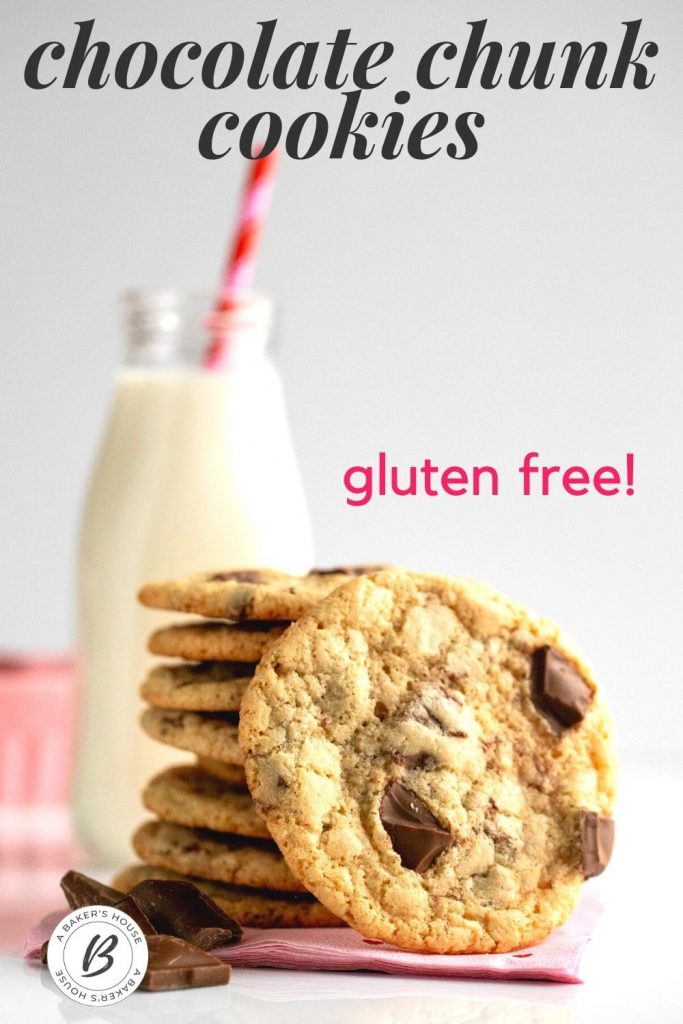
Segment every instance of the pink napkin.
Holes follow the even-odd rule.
[[[508,954],[454,955],[419,954],[402,951],[387,944],[366,939],[350,928],[328,929],[245,929],[243,940],[239,944],[211,951],[218,958],[235,966],[337,971],[366,970],[406,976],[451,977],[514,980],[532,979],[574,983],[580,982],[579,967],[582,954],[601,912],[601,904],[596,894],[584,891],[580,904],[566,923],[541,944]],[[24,955],[31,959],[39,958],[41,945],[50,935],[54,926],[66,912],[66,908],[47,917],[26,937]]]

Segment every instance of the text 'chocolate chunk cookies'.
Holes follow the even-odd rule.
[[[394,848],[401,858],[401,863],[406,867],[419,872],[425,871],[440,854],[452,844],[453,838],[449,832],[440,828],[437,820],[419,798],[395,781],[387,789],[380,805],[380,818],[391,839]]]
[[[257,808],[293,873],[323,905],[366,936],[416,951],[462,953],[507,951],[538,942],[565,920],[577,901],[590,858],[577,824],[583,811],[609,819],[615,795],[610,723],[589,667],[559,627],[479,582],[391,571],[361,577],[344,584],[290,627],[261,660],[241,702],[239,732],[247,780]],[[562,729],[550,724],[538,706],[538,650],[546,660],[541,689]]]

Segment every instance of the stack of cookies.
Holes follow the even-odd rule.
[[[427,953],[506,952],[538,943],[565,920],[577,902],[583,882],[605,870],[613,845],[614,760],[610,722],[590,666],[559,626],[476,581],[399,572],[358,570],[293,578],[274,573],[222,573],[143,589],[144,603],[227,620],[166,629],[152,637],[152,651],[194,662],[155,670],[142,691],[152,706],[143,721],[150,734],[198,754],[198,765],[168,770],[148,785],[144,802],[159,817],[136,832],[133,845],[145,864],[122,873],[116,883],[126,890],[143,878],[190,877],[242,923],[299,925],[348,923],[368,939]]]
[[[293,876],[255,808],[246,786],[243,755],[238,743],[239,707],[258,661],[290,623],[351,577],[370,570],[359,567],[310,572],[305,578],[263,570],[199,574],[186,580],[146,585],[139,595],[143,604],[153,608],[190,613],[205,618],[159,628],[149,639],[150,653],[179,660],[154,667],[141,687],[141,697],[149,704],[141,719],[142,728],[154,739],[195,755],[197,763],[172,766],[150,780],[143,793],[143,803],[157,818],[140,826],[131,841],[143,864],[126,869],[116,879],[117,886],[126,889],[146,878],[180,879],[188,876],[241,924],[259,926],[328,926],[340,924]]]

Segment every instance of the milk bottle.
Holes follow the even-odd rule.
[[[153,741],[140,730],[138,687],[153,660],[145,652],[149,631],[174,619],[174,615],[146,610],[136,603],[135,593],[146,580],[178,577],[201,570],[270,566],[303,573],[313,564],[312,540],[307,509],[290,436],[281,385],[267,348],[273,311],[265,296],[242,296],[224,322],[213,320],[211,332],[225,331],[227,359],[220,370],[202,368],[202,353],[206,342],[203,315],[209,300],[163,292],[130,295],[126,301],[129,341],[126,363],[118,374],[110,418],[89,487],[81,528],[78,579],[79,654],[81,695],[74,808],[77,831],[89,854],[102,862],[122,863],[130,857],[129,835],[144,816],[139,791],[154,772],[185,759],[180,752]]]

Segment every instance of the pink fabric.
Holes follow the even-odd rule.
[[[65,657],[16,657],[0,654],[0,808],[67,803],[71,773],[75,705],[73,660]]]
[[[246,929],[243,940],[237,945],[213,950],[214,955],[235,966],[338,971],[366,970],[406,976],[452,977],[513,980],[546,980],[570,983],[580,983],[579,967],[582,954],[601,912],[600,899],[590,891],[585,891],[579,906],[566,923],[541,944],[514,953],[454,956],[408,953],[386,944],[366,939],[351,929]],[[31,959],[39,958],[41,945],[50,936],[53,926],[68,912],[66,908],[50,915],[31,931],[25,942],[24,955]]]

